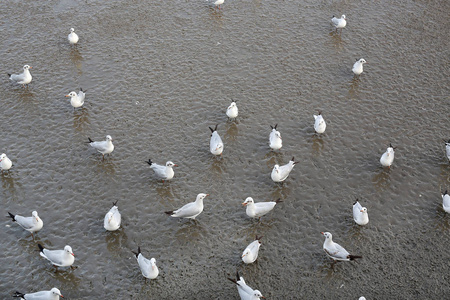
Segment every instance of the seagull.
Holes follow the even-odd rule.
[[[363,71],[363,64],[367,63],[362,57],[361,59],[356,61],[353,66],[352,70],[355,75],[360,75]]]
[[[9,78],[14,82],[19,83],[17,84],[22,84],[22,85],[24,88],[26,84],[27,85],[32,81],[32,77],[30,71],[28,70],[33,68],[32,67],[28,65],[24,65],[23,68],[24,69],[23,73],[19,74],[10,74],[8,73]]]
[[[369,220],[368,214],[367,212],[367,208],[362,206],[357,199],[353,205],[353,217],[355,222],[359,225],[364,225],[368,224]]]
[[[111,136],[109,135],[107,135],[105,141],[94,141],[90,138],[88,136],[89,142],[86,143],[88,143],[95,149],[103,155],[103,159],[105,154],[109,154],[114,150],[114,146],[112,142],[113,141]]]
[[[9,216],[11,217],[13,222],[17,222],[22,228],[30,232],[34,238],[34,233],[42,229],[43,225],[43,222],[38,215],[37,211],[33,211],[31,217],[25,217],[18,215],[13,215],[12,213],[8,212]]]
[[[218,126],[217,124],[213,130],[210,126],[209,128],[211,131],[212,132],[210,142],[210,152],[214,155],[222,155],[223,150],[224,146],[222,140],[217,132],[217,126]]]
[[[293,156],[291,160],[288,164],[280,166],[277,163],[274,167],[271,174],[271,177],[274,182],[282,182],[287,178],[297,162],[293,159],[295,158]]]
[[[233,101],[227,109],[226,114],[227,115],[229,119],[235,119],[238,115],[238,108],[236,104],[237,103]]]
[[[272,129],[272,130],[269,136],[269,146],[274,150],[278,150],[282,148],[282,140],[281,135],[279,131],[277,131],[277,124],[275,124],[275,126],[270,125]]]
[[[393,147],[392,144],[390,144],[385,153],[381,156],[380,161],[381,165],[384,167],[390,167],[392,164],[394,160],[394,150],[397,149]]]
[[[76,108],[83,106],[85,97],[85,94],[81,88],[77,96],[77,93],[73,91],[71,92],[67,95],[64,96],[66,97],[71,97],[70,102],[73,107]]]
[[[144,257],[141,252],[140,247],[138,247],[138,251],[136,252],[132,251],[136,256],[137,260],[143,276],[146,278],[150,279],[154,279],[158,276],[159,272],[157,265],[156,267],[156,262],[155,258],[151,258],[150,260]]]
[[[108,231],[115,231],[119,229],[120,228],[121,220],[121,215],[118,209],[117,205],[118,199],[117,201],[113,203],[113,206],[105,216],[104,221],[104,228]]]
[[[154,163],[153,163],[150,158],[147,162],[150,166],[150,168],[154,170],[155,174],[164,181],[165,180],[169,180],[173,178],[174,174],[173,167],[179,166],[175,164],[171,161],[167,161],[165,165],[165,166]]]
[[[228,278],[231,281],[237,285],[238,292],[240,296],[241,300],[257,300],[261,298],[264,298],[259,290],[254,290],[249,286],[246,284],[244,279],[241,275],[240,277],[238,271],[236,274],[236,279]]]
[[[321,232],[325,237],[325,242],[324,240],[323,248],[326,254],[335,261],[349,261],[353,260],[357,258],[362,258],[362,256],[360,256],[350,255],[343,247],[336,243],[332,241],[332,234],[328,232]]]
[[[255,262],[256,258],[257,260],[259,249],[261,244],[260,240],[262,237],[263,236],[258,237],[257,235],[255,240],[247,246],[242,255],[241,258],[242,259],[244,263],[249,264]]]
[[[220,9],[220,5],[224,3],[224,0],[218,0],[214,2],[215,7],[219,7],[217,8]]]
[[[447,192],[447,189],[442,196],[443,200],[443,209],[448,213],[450,213],[450,196]]]
[[[340,34],[342,31],[342,30],[346,25],[346,16],[344,15],[341,16],[341,18],[337,18],[333,15],[332,19],[331,20],[332,24],[336,27],[336,33],[338,29],[341,29]]]
[[[75,260],[75,257],[71,247],[67,245],[64,248],[64,250],[50,250],[46,249],[40,244],[38,244],[39,249],[40,251],[40,255],[50,261],[55,267],[57,270],[57,267],[66,267],[71,266],[71,268]]]
[[[11,160],[7,157],[5,153],[2,153],[0,156],[0,169],[3,171],[1,172],[9,170],[12,166],[12,164]]]
[[[199,193],[201,194],[198,194],[195,201],[187,204],[177,210],[173,211],[170,211],[164,212],[172,217],[188,218],[193,219],[195,219],[203,210],[203,199],[207,196],[209,196],[209,194]]]
[[[326,128],[326,123],[324,119],[321,114],[321,110],[320,112],[319,110],[318,115],[313,115],[314,119],[315,119],[314,128],[316,132],[320,134],[324,132]]]
[[[363,296],[362,296],[357,300],[365,300],[367,299]]]
[[[260,218],[264,215],[271,211],[275,206],[277,204],[283,201],[280,198],[275,201],[255,203],[252,197],[247,197],[245,201],[241,204],[246,207],[246,214],[251,218]]]
[[[68,40],[71,45],[73,45],[77,44],[77,43],[79,39],[78,35],[74,32],[74,28],[71,28],[70,30],[70,34],[68,36]]]
[[[446,148],[446,154],[449,161],[450,161],[450,140],[447,141],[449,142],[445,142]]]
[[[27,300],[58,300],[60,296],[61,297],[64,298],[59,289],[55,288],[53,288],[49,291],[41,291],[33,293],[29,293],[25,294],[16,291],[13,297],[16,297]]]

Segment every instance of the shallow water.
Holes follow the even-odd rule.
[[[204,1],[5,1],[0,11],[2,72],[17,74],[25,63],[32,66],[33,81],[26,90],[4,78],[1,82],[1,152],[5,152],[15,164],[9,173],[0,175],[0,201],[2,211],[28,215],[36,208],[45,224],[35,239],[5,217],[0,234],[0,298],[9,299],[13,291],[32,292],[58,287],[67,299],[240,299],[234,285],[226,279],[239,270],[249,285],[260,290],[267,299],[356,299],[363,294],[368,299],[442,299],[449,295],[449,267],[450,217],[441,209],[441,192],[450,188],[450,164],[446,161],[443,139],[449,139],[449,1],[335,1],[227,1],[219,12]],[[38,255],[37,242],[51,249],[62,249],[67,243],[74,249],[78,269],[54,272],[50,264]],[[331,231],[335,240],[351,252],[365,257],[357,262],[332,264],[323,251],[321,231]],[[199,192],[211,193],[197,222],[173,219],[162,213],[194,200]],[[240,202],[250,195],[257,201],[284,200],[260,222],[248,219]],[[132,253],[140,245],[145,256],[155,257],[161,273],[157,280],[145,283]],[[149,158],[161,164],[170,159],[178,165],[173,181],[161,183],[145,162]],[[269,177],[274,163],[286,164],[293,155],[300,162],[283,185],[274,184]],[[122,215],[122,229],[111,234],[103,230],[103,217],[116,199]],[[101,141],[107,133],[113,137],[116,150],[105,160],[85,143],[88,137]],[[239,256],[256,235],[264,235],[257,263],[244,266]],[[222,160],[209,154],[209,126],[217,125],[226,147]],[[352,204],[357,197],[368,208],[370,221],[364,228],[353,225]],[[283,149],[272,153],[267,144],[271,126],[277,123],[283,138]],[[81,87],[87,91],[84,108],[74,111],[65,95]],[[380,168],[379,159],[389,143],[397,147],[394,164],[390,170]],[[320,109],[328,125],[324,135],[314,136],[312,115]],[[328,23],[332,15],[346,14],[349,23],[339,36]],[[368,62],[360,79],[354,79],[351,70],[354,60],[363,57]],[[232,99],[237,100],[239,116],[236,122],[229,122],[224,112]],[[73,26],[81,39],[76,49],[68,45],[67,36]]]

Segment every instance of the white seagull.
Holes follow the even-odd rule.
[[[118,209],[117,205],[118,199],[117,201],[113,203],[113,206],[108,212],[105,216],[104,221],[104,228],[108,231],[115,231],[119,229],[121,224],[121,215]]]
[[[77,93],[73,91],[71,92],[67,95],[64,96],[66,97],[71,97],[70,102],[73,107],[76,108],[83,106],[85,97],[85,94],[81,88],[77,96]]]
[[[74,32],[74,28],[70,28],[70,34],[68,36],[68,40],[71,45],[73,45],[77,44],[77,43],[79,39],[78,35]]]
[[[262,236],[258,237],[257,235],[255,240],[247,246],[242,255],[241,258],[244,263],[249,264],[255,262],[258,256],[259,249],[261,245],[260,238],[261,240]]]
[[[295,160],[293,156],[291,160],[288,164],[280,166],[278,164],[274,165],[274,167],[271,174],[271,177],[274,182],[282,182],[287,178],[297,162]]]
[[[335,261],[348,261],[353,260],[357,258],[362,258],[362,256],[350,255],[343,247],[336,243],[332,241],[332,234],[328,232],[321,232],[321,234],[325,236],[325,240],[323,245],[323,249],[327,255]]]
[[[173,211],[168,211],[164,213],[168,214],[172,217],[176,217],[194,219],[203,211],[203,199],[207,196],[209,196],[209,194],[199,193],[201,194],[198,194],[195,201],[187,204],[177,210]]]
[[[0,168],[2,171],[6,171],[10,169],[12,167],[12,163],[10,159],[7,157],[5,153],[2,153],[0,156]]]
[[[38,245],[40,251],[40,255],[50,261],[55,267],[55,268],[60,267],[67,267],[72,266],[75,260],[75,257],[71,247],[67,245],[64,248],[64,250],[50,250],[46,249],[40,244],[38,244]]]
[[[173,167],[177,167],[178,165],[173,163],[172,161],[167,161],[165,165],[165,166],[157,164],[153,162],[152,162],[150,158],[147,162],[150,166],[150,168],[154,170],[155,174],[164,182],[164,180],[169,180],[173,178],[174,174]]]
[[[442,196],[443,202],[443,209],[448,213],[450,213],[450,196],[447,192],[447,189]]]
[[[241,275],[240,277],[238,271],[236,274],[236,279],[228,278],[231,281],[237,285],[238,292],[240,296],[241,300],[257,300],[261,298],[264,298],[259,290],[254,290],[249,286],[246,284],[244,279]]]
[[[154,279],[158,276],[159,272],[157,265],[156,267],[156,262],[155,258],[151,258],[150,260],[144,257],[141,252],[140,247],[138,247],[138,251],[136,252],[132,251],[135,255],[137,260],[143,276],[146,278],[150,279]]]
[[[269,136],[269,146],[274,150],[278,150],[282,148],[282,139],[281,135],[279,131],[277,131],[277,124],[275,124],[275,126],[270,125],[272,129],[272,130]]]
[[[360,75],[363,71],[363,64],[367,63],[362,57],[361,59],[356,61],[353,66],[352,70],[355,75]]]
[[[111,136],[109,135],[107,135],[105,141],[94,141],[90,138],[88,136],[89,142],[87,142],[88,144],[95,149],[103,155],[103,159],[105,154],[109,154],[114,150],[114,146],[112,142],[113,140]]]
[[[380,159],[380,162],[383,167],[390,167],[392,164],[394,160],[394,155],[395,151],[393,150],[397,149],[393,147],[391,143],[384,154],[383,152],[383,154]]]
[[[227,109],[226,114],[228,118],[233,119],[237,118],[238,114],[238,108],[235,102],[233,101]]]
[[[211,131],[212,132],[210,140],[210,152],[214,155],[222,155],[223,150],[224,146],[222,140],[217,132],[217,126],[218,126],[217,124],[213,130],[210,126],[209,128]]]
[[[224,3],[224,0],[218,0],[214,2],[215,7],[219,7],[217,8],[220,9],[220,5]]]
[[[364,225],[368,224],[369,220],[368,214],[367,212],[367,208],[362,206],[357,199],[353,205],[353,217],[355,222],[359,225]]]
[[[283,201],[280,198],[275,201],[255,203],[252,197],[247,197],[245,201],[241,204],[246,207],[246,214],[251,218],[260,218],[264,215],[271,211],[275,206],[277,204]]]
[[[341,16],[341,18],[337,18],[333,15],[333,16],[331,20],[332,24],[336,27],[336,33],[338,29],[341,29],[340,34],[342,31],[342,30],[346,25],[346,16],[344,15]]]
[[[41,291],[33,293],[28,293],[26,294],[16,291],[13,297],[17,297],[26,300],[57,300],[61,297],[63,297],[64,298],[59,289],[55,288],[53,288],[49,291]]]
[[[449,142],[445,142],[444,140],[446,147],[446,154],[449,161],[450,163],[450,140],[447,141]]]
[[[32,234],[42,229],[43,225],[43,222],[38,215],[37,211],[33,211],[31,217],[25,217],[18,215],[13,215],[12,213],[8,212],[9,216],[11,217],[13,222],[17,222],[22,228],[28,231]]]
[[[363,296],[362,296],[357,300],[365,300],[367,299]]]
[[[26,84],[27,86],[32,80],[32,76],[29,70],[30,69],[32,69],[32,67],[28,65],[24,65],[23,68],[24,69],[23,73],[19,74],[10,74],[8,73],[9,78],[14,82],[19,83],[17,84],[22,84],[23,88]]]
[[[324,132],[326,128],[326,123],[322,115],[321,114],[321,110],[320,112],[319,110],[318,115],[313,115],[314,119],[315,119],[314,128],[316,132],[320,134]]]

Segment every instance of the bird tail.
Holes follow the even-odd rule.
[[[147,163],[151,166],[153,163],[150,158],[146,163]]]
[[[446,190],[443,195],[445,196],[447,193],[448,195],[447,191],[448,190]]]
[[[133,255],[134,253],[137,259],[140,253],[141,253],[140,246],[138,246],[138,248],[137,252],[132,251]]]
[[[270,125],[272,129],[275,129],[276,131],[277,127],[278,124],[273,125],[275,126]]]
[[[15,221],[15,215],[14,215],[9,212],[8,213],[10,218],[11,216],[13,222],[14,221],[15,223],[16,219]]]
[[[291,162],[292,160],[294,165],[300,162],[294,160],[296,159],[293,157],[292,156]]]
[[[277,204],[279,203],[284,201],[280,199],[282,198],[279,198],[275,201]]]
[[[358,259],[363,257],[361,256],[353,255],[349,255],[349,259],[352,260],[354,260],[358,258]]]
[[[90,141],[85,143],[90,143],[94,142],[89,136],[88,139]]]
[[[165,213],[169,215],[172,215],[174,211],[166,211]]]
[[[113,206],[116,206],[118,202],[118,201],[117,199],[114,203],[113,201]]]
[[[355,202],[352,204],[354,205],[359,201],[358,197]]]
[[[262,239],[263,236],[262,235],[258,237],[256,234],[256,240],[260,241],[258,240]]]
[[[14,297],[18,297],[23,298],[26,299],[24,298],[25,294],[21,293],[17,291],[16,291],[14,295],[12,296]]]
[[[11,74],[9,73],[7,73],[8,77],[11,78]]]
[[[41,244],[38,244],[38,245],[40,252],[43,252],[44,248]]]

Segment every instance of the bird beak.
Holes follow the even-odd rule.
[[[321,232],[322,235],[324,235],[324,232]]]
[[[38,218],[35,218],[37,222],[39,222]]]
[[[74,253],[71,253],[71,255],[75,257]]]
[[[244,254],[240,257],[243,257],[247,255],[248,254]]]
[[[31,65],[29,68],[30,69],[32,69]]]
[[[244,206],[246,206],[248,204],[244,202],[244,203],[241,204]]]
[[[206,196],[209,196],[211,194],[206,194]]]
[[[173,165],[176,167],[178,167],[178,165],[176,164]]]
[[[365,212],[362,210],[360,210],[360,212]]]
[[[64,297],[61,293],[60,297],[64,298]]]
[[[69,95],[65,95],[65,97],[72,97]]]
[[[152,265],[152,270],[156,269],[154,268],[156,267]]]

